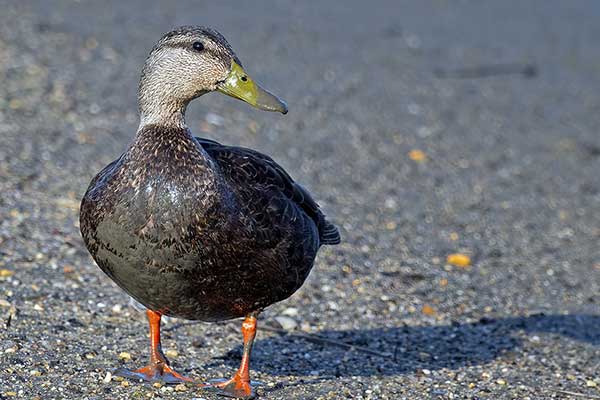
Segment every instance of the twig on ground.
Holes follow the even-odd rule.
[[[283,336],[294,336],[299,337],[308,341],[319,343],[323,343],[356,351],[384,358],[388,358],[394,360],[394,354],[378,352],[365,347],[353,345],[354,344],[333,340],[320,335],[294,331],[288,331],[270,326],[266,325],[267,326],[261,326],[260,329],[279,334]],[[195,325],[200,323],[203,321],[192,321],[188,322],[178,323],[163,329],[164,332],[172,331],[184,326]]]
[[[537,67],[532,64],[493,64],[489,65],[482,65],[478,66],[453,69],[436,68],[434,71],[435,76],[441,79],[470,79],[485,78],[493,76],[519,74],[526,78],[532,78],[536,76],[538,72]]]
[[[317,334],[312,334],[295,331],[289,331],[269,326],[263,326],[262,329],[283,335],[296,336],[312,342],[323,343],[348,349],[380,357],[393,359],[393,354],[379,352],[365,347],[353,345],[354,344],[333,340]]]
[[[554,391],[558,393],[579,397],[591,399],[600,399],[600,396],[587,394],[574,392],[563,390],[559,390],[555,389]]]

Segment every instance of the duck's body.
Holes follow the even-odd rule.
[[[315,203],[304,189],[294,183],[284,170],[268,157],[252,150],[221,145],[215,142],[192,137],[188,129],[150,125],[141,129],[132,145],[120,158],[109,165],[94,178],[82,202],[81,213],[81,232],[90,252],[101,269],[134,298],[148,308],[166,315],[195,320],[213,321],[241,317],[288,297],[301,286],[309,273],[320,244],[340,241],[335,228],[327,222]]]

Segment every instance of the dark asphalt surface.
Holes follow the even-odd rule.
[[[78,229],[78,203],[91,178],[125,149],[137,129],[136,98],[137,80],[145,55],[161,34],[182,23],[210,25],[222,31],[256,80],[288,101],[290,112],[285,116],[264,113],[215,93],[192,103],[187,120],[194,133],[230,144],[240,144],[269,153],[312,192],[342,231],[343,244],[322,250],[307,284],[289,300],[267,309],[259,324],[276,328],[284,315],[287,334],[260,330],[251,364],[263,399],[570,399],[600,396],[600,3],[594,1],[453,1],[433,0],[326,3],[285,1],[263,2],[146,2],[38,1],[2,1],[0,21],[0,399],[215,399],[197,388],[158,387],[117,381],[107,373],[117,366],[142,367],[148,354],[145,316],[128,306],[128,298],[96,267],[84,248]],[[184,325],[173,319],[167,323],[163,343],[177,369],[202,381],[232,374],[242,351],[238,323]],[[450,253],[468,254],[472,263],[467,269],[446,264]]]

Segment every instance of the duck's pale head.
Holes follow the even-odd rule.
[[[188,102],[208,92],[218,91],[246,102],[259,109],[287,113],[287,104],[255,83],[244,70],[241,63],[224,37],[215,30],[203,27],[181,27],[166,34],[157,42],[144,64],[139,89],[139,104],[142,122],[153,123],[175,119],[182,117]]]

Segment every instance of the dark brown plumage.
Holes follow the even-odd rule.
[[[206,28],[187,27],[168,33],[155,46],[145,64],[140,85],[140,102],[141,124],[134,141],[121,157],[104,168],[92,181],[82,201],[80,217],[81,232],[87,247],[100,268],[123,289],[148,309],[153,334],[157,333],[161,314],[194,320],[215,321],[247,316],[248,332],[255,328],[255,317],[262,309],[291,295],[303,284],[311,269],[320,245],[340,243],[338,230],[325,217],[312,197],[269,157],[254,150],[223,145],[211,140],[193,137],[183,118],[188,102],[206,92],[217,89],[262,108],[287,112],[287,107],[276,98],[258,87],[248,89],[246,76],[231,83],[233,74],[245,74],[231,48],[220,34]],[[172,371],[153,338],[152,364],[146,369],[124,375],[142,378],[178,381],[184,378]],[[243,377],[220,386],[230,394],[252,396],[249,384]],[[202,40],[203,53],[198,54],[190,49],[191,44]],[[241,385],[241,391],[232,388]]]
[[[285,171],[269,157],[253,150],[220,145],[216,142],[192,137],[188,130],[151,125],[142,129],[128,151],[102,171],[92,182],[83,200],[81,208],[81,230],[87,246],[100,268],[135,299],[149,308],[166,315],[196,320],[212,321],[241,317],[288,297],[300,287],[310,271],[319,246],[323,244],[336,244],[339,240],[337,230],[327,221],[315,202],[305,190],[293,181]]]

